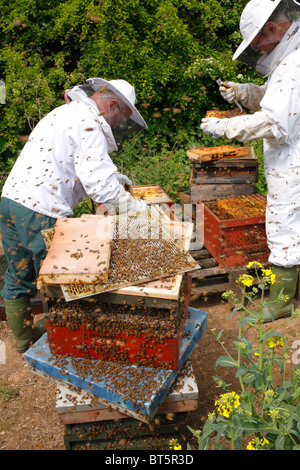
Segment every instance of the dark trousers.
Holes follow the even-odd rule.
[[[5,273],[3,290],[1,292],[1,297],[11,300],[27,295],[34,298],[37,294],[36,282],[41,264],[47,253],[45,243],[40,231],[53,227],[57,219],[46,216],[33,211],[9,199],[2,197],[0,204],[0,229],[2,236],[2,244],[8,267]]]

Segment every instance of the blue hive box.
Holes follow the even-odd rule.
[[[125,365],[111,362],[67,356],[52,356],[48,343],[46,333],[24,354],[24,358],[33,372],[45,374],[50,377],[86,390],[97,396],[101,402],[114,409],[147,423],[152,420],[161,403],[169,391],[176,378],[179,371],[185,362],[190,356],[206,329],[208,317],[206,312],[189,307],[178,364],[178,370],[157,369],[132,365]]]

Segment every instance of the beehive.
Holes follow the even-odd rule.
[[[135,199],[140,199],[144,201],[148,206],[165,206],[165,205],[170,207],[174,204],[174,200],[158,185],[141,185],[133,187],[132,194]],[[110,207],[109,203],[105,204],[99,203],[97,210],[97,214],[103,214],[110,213],[111,209],[114,213],[115,209]],[[129,192],[129,187],[127,190],[125,184],[125,189]]]
[[[172,416],[162,415],[157,416],[154,422],[150,424],[146,423],[141,423],[134,419],[130,418],[125,418],[120,420],[116,423],[111,421],[103,422],[80,423],[76,424],[66,425],[66,430],[64,438],[65,445],[67,450],[165,450],[169,450],[170,446],[170,440],[175,439],[184,449],[184,437],[186,429],[188,412],[172,414]]]
[[[88,423],[98,421],[115,421],[129,417],[120,411],[114,410],[100,402],[98,398],[91,393],[68,384],[57,382],[56,405],[56,409],[59,419],[62,424]],[[156,415],[167,414],[171,414],[192,411],[197,409],[198,399],[198,389],[190,359],[188,360],[179,372],[174,383],[169,392],[159,407]]]
[[[258,161],[251,147],[220,146],[218,147],[207,147],[188,150],[187,154],[192,163],[192,168],[189,186],[191,203],[205,202],[227,197],[236,196],[253,193],[255,189],[254,186],[258,179]]]
[[[43,335],[24,355],[24,359],[32,371],[38,374],[45,374],[61,382],[70,384],[92,393],[99,398],[100,402],[112,408],[144,422],[151,422],[162,402],[168,393],[178,373],[193,351],[196,345],[204,333],[207,325],[207,313],[189,307],[181,346],[177,370],[170,370],[123,364],[75,356],[52,355],[47,340],[47,334]]]
[[[110,305],[99,302],[96,298],[91,301],[80,300],[67,303],[63,300],[59,301],[49,301],[45,314],[45,320],[49,345],[52,354],[71,355],[78,357],[86,357],[127,364],[133,364],[159,368],[172,369],[177,368],[189,297],[183,294],[179,309],[166,309],[145,307],[144,305]]]
[[[221,267],[233,267],[246,265],[250,261],[257,260],[264,262],[268,260],[269,252],[266,235],[265,224],[265,216],[263,208],[266,204],[266,197],[263,195],[254,195],[250,196],[242,196],[238,198],[233,198],[233,203],[230,205],[230,199],[226,198],[224,202],[220,201],[207,201],[204,205],[204,244],[207,249],[217,261]],[[252,204],[254,200],[258,200],[258,205],[257,210],[253,208]]]
[[[260,194],[252,194],[254,195],[235,197],[237,198],[230,198],[220,199],[217,201],[218,207],[218,211],[220,211],[220,218],[223,212],[226,216],[235,219],[251,217],[260,216],[265,216],[266,204],[266,199],[264,195]]]

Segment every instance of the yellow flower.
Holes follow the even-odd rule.
[[[274,397],[275,397],[275,393],[274,390],[270,389],[265,392],[265,398],[267,403],[271,403]]]
[[[267,342],[268,346],[272,349],[272,348],[281,347],[284,345],[283,340],[282,338],[270,337]]]
[[[230,291],[227,291],[223,293],[222,292],[222,296],[224,299],[233,298],[234,298],[235,295],[233,291],[232,290],[228,290]]]
[[[272,420],[275,421],[279,416],[279,410],[273,408],[273,409],[270,410],[269,413],[268,413]]]
[[[249,269],[253,267],[254,268],[263,268],[262,264],[256,261],[252,261],[248,263],[247,268]]]
[[[269,441],[265,438],[260,439],[257,437],[254,438],[254,439],[249,442],[247,446],[247,450],[264,450],[263,447],[265,445],[269,444]]]
[[[275,274],[273,273],[271,269],[264,269],[262,268],[263,279],[265,283],[269,283],[274,285],[275,284],[276,278]]]
[[[169,441],[169,443],[170,447],[168,448],[175,450],[182,450],[182,446],[178,443],[177,439],[173,438]]]
[[[252,286],[254,280],[252,276],[247,274],[243,274],[241,275],[240,275],[238,280],[236,281],[239,283],[241,283],[248,287]]]
[[[229,392],[224,394],[220,395],[219,399],[215,401],[215,405],[219,414],[227,418],[229,417],[235,407],[236,410],[240,405],[240,399],[236,392]]]

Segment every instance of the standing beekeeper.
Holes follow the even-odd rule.
[[[133,185],[125,175],[120,175],[108,154],[118,149],[114,135],[118,135],[118,142],[129,132],[148,127],[135,106],[135,89],[125,80],[106,80],[98,78],[87,79],[87,85],[76,86],[66,92],[66,104],[55,109],[43,118],[34,129],[18,158],[4,185],[0,206],[0,227],[4,252],[8,263],[1,295],[4,299],[7,319],[14,336],[17,351],[22,353],[45,332],[44,320],[34,323],[29,299],[37,295],[36,281],[42,260],[46,257],[46,249],[41,230],[53,227],[58,217],[72,217],[74,209],[87,195],[97,203],[107,203],[119,213],[134,212],[148,209],[144,201],[134,199],[131,193],[124,189],[125,184]]]
[[[230,103],[237,100],[255,113],[243,115],[228,119],[204,118],[200,128],[213,138],[225,137],[243,142],[248,142],[263,138],[264,148],[264,167],[268,188],[266,218],[266,230],[270,255],[269,260],[272,264],[272,270],[276,276],[276,284],[270,287],[269,305],[263,309],[263,320],[266,322],[290,315],[297,282],[297,267],[300,263],[300,46],[300,2],[293,0],[251,0],[245,7],[240,20],[240,29],[244,39],[233,56],[233,60],[237,59],[248,64],[264,77],[269,77],[263,87],[248,83],[242,84],[224,81],[220,85],[220,94]],[[288,301],[274,302],[283,288],[283,295],[288,296]]]

